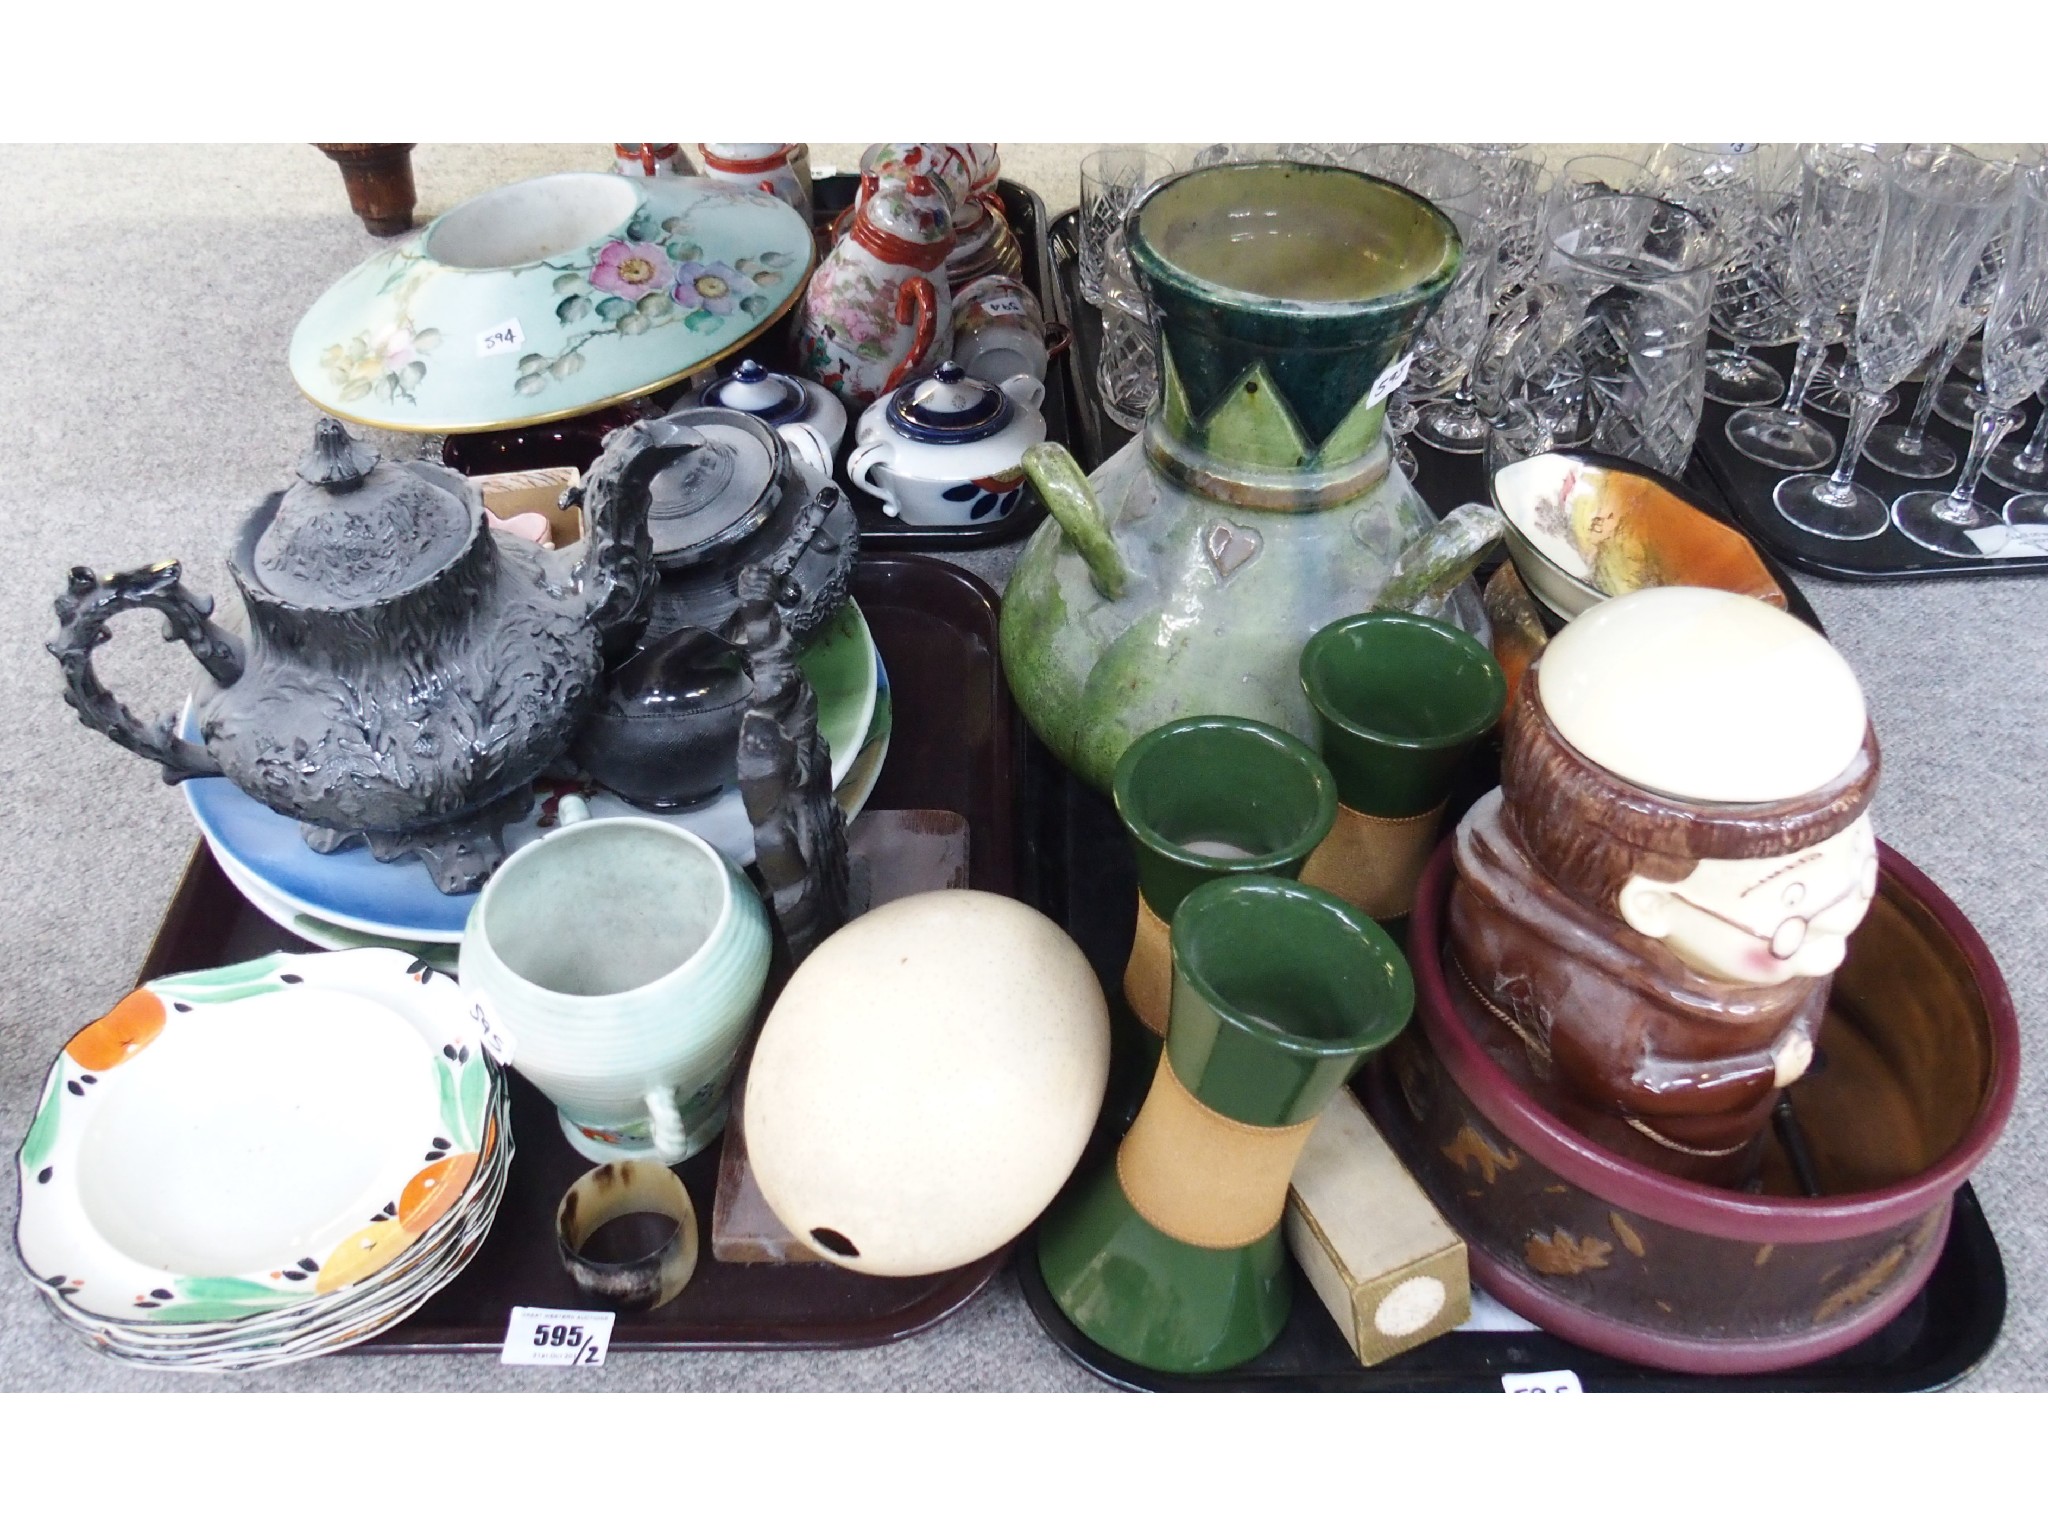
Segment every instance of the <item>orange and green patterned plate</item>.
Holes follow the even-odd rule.
[[[16,1162],[21,1186],[16,1252],[32,1280],[69,1313],[148,1331],[234,1323],[356,1289],[407,1251],[457,1204],[477,1170],[491,1132],[495,1077],[451,979],[396,950],[361,949],[324,955],[281,955],[149,983],[77,1033],[58,1056]]]

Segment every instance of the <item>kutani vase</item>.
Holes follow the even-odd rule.
[[[1054,516],[1028,542],[1006,592],[1000,646],[1013,690],[1030,723],[1055,754],[1095,787],[1106,790],[1123,749],[1154,725],[1198,713],[1246,716],[1310,739],[1316,726],[1295,671],[1304,644],[1327,623],[1378,606],[1425,612],[1480,631],[1484,614],[1468,576],[1499,530],[1491,509],[1462,510],[1441,525],[1394,464],[1384,424],[1385,400],[1404,374],[1400,363],[1458,271],[1462,249],[1453,223],[1431,204],[1392,184],[1341,168],[1272,163],[1218,165],[1162,182],[1132,212],[1127,252],[1155,319],[1163,383],[1142,433],[1085,479],[1066,451],[1048,443],[1026,456],[1025,467]]]
[[[1372,920],[1323,892],[1273,876],[1235,876],[1203,885],[1180,903],[1172,929],[1174,975],[1171,1023],[1151,1092],[1111,1163],[1081,1181],[1040,1226],[1037,1260],[1054,1300],[1081,1332],[1118,1356],[1153,1369],[1191,1373],[1224,1370],[1259,1355],[1283,1329],[1292,1303],[1292,1283],[1280,1227],[1294,1165],[1323,1108],[1363,1060],[1397,1036],[1413,1009],[1412,976],[1397,947]]]

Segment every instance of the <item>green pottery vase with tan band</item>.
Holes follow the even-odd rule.
[[[1376,607],[1428,613],[1483,632],[1484,615],[1469,576],[1501,529],[1491,507],[1463,507],[1440,524],[1393,462],[1383,417],[1405,359],[1459,268],[1462,247],[1452,222],[1430,203],[1390,183],[1341,168],[1272,163],[1213,166],[1163,182],[1137,206],[1127,226],[1129,256],[1154,316],[1162,374],[1160,397],[1141,434],[1087,477],[1056,443],[1029,449],[1023,465],[1053,515],[1028,542],[1006,590],[1000,644],[1010,687],[1038,735],[1080,777],[1106,791],[1122,751],[1149,728],[1193,714],[1239,714],[1310,739],[1315,725],[1295,672],[1304,643],[1328,622]]]
[[[1037,1261],[1054,1301],[1083,1334],[1120,1357],[1153,1369],[1191,1374],[1226,1369],[1258,1356],[1283,1329],[1292,1303],[1292,1283],[1280,1227],[1293,1167],[1322,1109],[1360,1064],[1397,1035],[1413,1010],[1413,979],[1399,949],[1372,920],[1328,894],[1277,876],[1246,875],[1206,882],[1180,902],[1172,927],[1174,978],[1170,1025],[1151,1092],[1111,1162],[1077,1183],[1039,1228]]]
[[[1453,625],[1407,613],[1377,612],[1351,616],[1319,630],[1301,654],[1299,682],[1317,718],[1316,746],[1336,781],[1341,803],[1333,827],[1300,874],[1304,881],[1341,897],[1380,922],[1406,916],[1435,844],[1453,775],[1479,739],[1497,725],[1508,696],[1503,671],[1487,646]]]
[[[1121,1054],[1141,1060],[1145,1077],[1132,1086],[1142,1093],[1156,1064],[1157,1046],[1167,1033],[1173,986],[1169,933],[1174,914],[1185,897],[1205,883],[1236,874],[1298,876],[1310,855],[1327,840],[1338,812],[1338,788],[1330,770],[1303,742],[1276,728],[1238,717],[1198,716],[1154,728],[1125,750],[1116,769],[1112,796],[1134,852],[1139,885],[1135,937],[1124,975],[1124,999],[1146,1034]]]

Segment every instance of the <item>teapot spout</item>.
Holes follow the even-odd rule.
[[[1109,600],[1120,598],[1128,583],[1128,573],[1116,546],[1106,517],[1084,472],[1065,446],[1054,442],[1041,442],[1025,450],[1021,465],[1039,496],[1085,562],[1094,585]]]
[[[1461,505],[1403,551],[1373,605],[1378,610],[1425,612],[1434,610],[1461,582],[1470,577],[1504,532],[1505,521],[1500,512],[1490,505],[1475,502]]]

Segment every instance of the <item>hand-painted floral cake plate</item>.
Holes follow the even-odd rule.
[[[561,173],[496,188],[443,213],[420,233],[360,264],[314,303],[293,334],[288,355],[294,381],[323,411],[367,425],[412,433],[470,432],[523,426],[578,415],[654,391],[741,349],[793,307],[815,259],[811,233],[801,215],[771,195],[699,178],[631,179],[608,173]]]
[[[149,983],[74,1036],[58,1057],[17,1160],[21,1194],[15,1246],[24,1267],[61,1316],[110,1353],[224,1354],[249,1365],[338,1328],[394,1321],[449,1278],[489,1224],[511,1148],[501,1132],[503,1089],[449,978],[391,950],[357,950],[332,955],[283,955]]]
[[[412,945],[458,945],[475,896],[443,894],[416,861],[382,864],[363,846],[323,855],[306,847],[300,823],[269,809],[223,778],[189,779],[181,787],[192,815],[229,879],[267,916],[326,948],[393,940]],[[888,743],[874,741],[875,722],[890,719],[882,703],[887,680],[865,619],[850,601],[798,659],[818,698],[820,728],[831,750],[835,788],[850,820],[865,801]],[[650,816],[585,779],[541,781],[532,813],[504,833],[508,854],[554,827],[561,794],[585,795],[595,817]],[[742,867],[753,862],[752,828],[736,788],[708,805],[660,816],[703,837]]]

